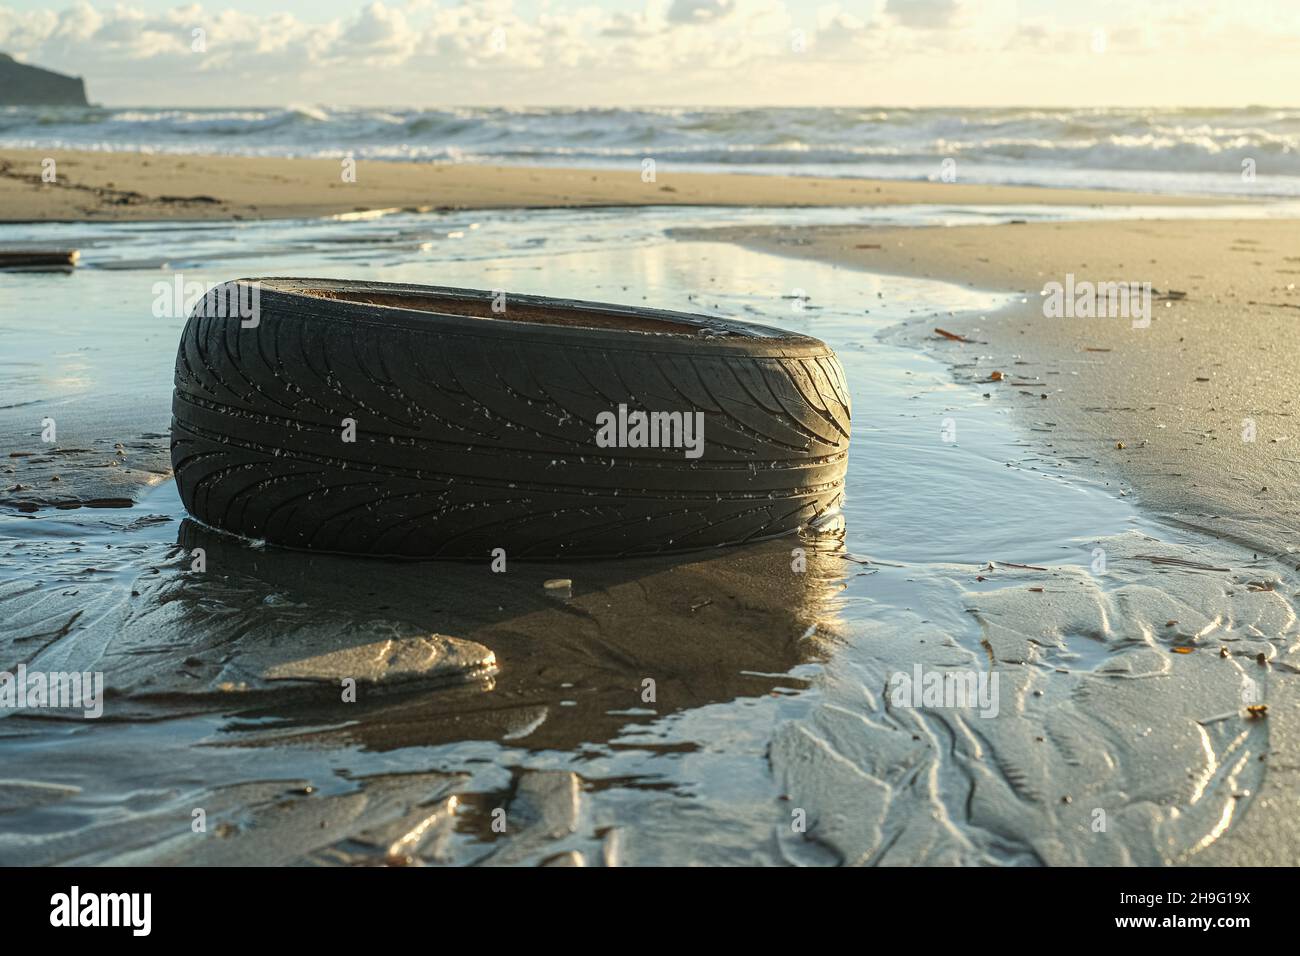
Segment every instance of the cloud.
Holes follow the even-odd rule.
[[[401,63],[415,50],[419,39],[418,33],[412,30],[401,10],[387,8],[380,0],[376,0],[363,9],[359,16],[341,35],[331,52],[336,56],[358,58],[363,62],[376,65]]]
[[[951,25],[960,9],[960,4],[955,0],[888,0],[884,12],[893,16],[905,27],[930,30],[945,29]]]
[[[506,0],[359,0],[350,14],[330,17],[185,6],[155,13],[123,0],[112,6],[73,0],[63,10],[11,10],[0,0],[0,49],[32,63],[86,77],[91,97],[100,102],[231,105],[313,102],[337,105],[775,103],[1021,103],[1031,100],[1131,102],[1155,89],[1169,98],[1232,102],[1275,102],[1297,88],[1300,16],[1282,6],[1263,18],[1228,0],[1207,0],[1195,5],[1157,0],[1111,0],[1094,18],[1022,17],[1016,0],[884,0],[873,15],[856,0],[654,0],[614,11],[596,0],[562,0],[517,6]],[[1105,72],[1090,49],[1091,31],[1107,30]],[[195,29],[206,31],[201,51],[191,41]],[[1049,55],[1056,63],[1049,75],[1041,65]]]
[[[673,0],[667,19],[675,23],[702,23],[716,20],[731,14],[735,8],[735,0]]]

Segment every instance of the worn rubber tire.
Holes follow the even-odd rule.
[[[499,547],[511,558],[590,557],[686,551],[773,537],[839,514],[849,439],[850,402],[843,371],[829,346],[813,338],[749,324],[671,312],[509,295],[506,318],[491,315],[492,293],[331,280],[247,279],[260,290],[260,321],[249,329],[201,301],[186,324],[176,358],[171,449],[176,481],[186,510],[209,526],[291,548],[407,558],[486,558]],[[596,446],[596,415],[623,403],[633,410],[704,412],[703,454],[690,460],[680,448],[604,448]],[[343,442],[344,418],[355,419],[355,443]]]

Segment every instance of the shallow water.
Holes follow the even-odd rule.
[[[166,431],[173,351],[183,318],[151,314],[157,281],[290,274],[478,287],[726,314],[814,334],[837,349],[852,389],[854,417],[842,535],[675,559],[513,567],[502,576],[477,566],[408,564],[286,553],[212,532],[186,520],[170,480],[148,490],[132,508],[0,514],[0,666],[103,671],[115,691],[100,722],[0,711],[4,768],[0,861],[377,861],[408,817],[434,819],[414,858],[450,862],[615,862],[1171,862],[1223,836],[1263,770],[1247,760],[1267,746],[1267,727],[1224,720],[1206,729],[1187,718],[1191,700],[1204,718],[1236,708],[1246,658],[1295,637],[1295,615],[1280,591],[1246,589],[1237,578],[1273,572],[1145,519],[1127,500],[1049,456],[1009,422],[1009,410],[978,387],[954,384],[951,368],[905,332],[1000,307],[1003,298],[933,281],[883,278],[708,242],[668,240],[665,229],[753,220],[862,221],[872,213],[652,210],[384,217],[381,221],[190,226],[23,227],[6,237],[82,243],[86,266],[70,276],[3,276],[0,294],[25,306],[3,317],[6,442],[33,445],[41,416],[68,417],[60,442],[103,441],[107,423],[133,422],[136,435]],[[335,664],[318,656],[432,632],[449,637],[453,650],[427,680],[388,683],[356,704],[339,704]],[[914,665],[1002,674],[1001,710],[983,719],[970,708],[898,710],[885,684]],[[1183,632],[1235,647],[1211,678],[1207,653],[1171,656],[1167,642]],[[1226,575],[1148,563],[1146,553],[1186,560],[1209,554]],[[1110,806],[1117,838],[1098,843],[1088,813]],[[196,807],[227,828],[217,840],[189,832]],[[569,599],[549,597],[540,582],[560,575],[574,580]],[[920,211],[911,217],[1005,217],[1006,211]],[[791,573],[791,547],[808,548],[808,572]],[[208,572],[189,573],[192,548],[205,548]],[[490,826],[497,807],[516,823],[503,835]],[[1155,619],[1183,622],[1168,634],[1151,632]],[[645,678],[656,680],[657,700],[641,699]]]
[[[238,276],[301,275],[341,276],[487,288],[508,284],[520,291],[567,293],[693,309],[700,299],[728,287],[725,272],[678,276],[700,284],[668,284],[666,252],[660,250],[665,232],[680,228],[758,224],[949,225],[1041,220],[1295,216],[1300,207],[1288,202],[1204,207],[899,206],[870,209],[713,209],[657,207],[602,210],[548,210],[386,215],[345,222],[338,219],[221,223],[29,224],[0,226],[0,243],[80,249],[82,266],[74,276],[0,273],[0,332],[6,347],[0,358],[0,411],[31,402],[110,404],[171,393],[171,373],[158,374],[170,361],[184,316],[170,293],[178,272],[184,282],[211,285]],[[750,314],[765,307],[779,318],[798,318],[769,298],[808,284],[815,266],[785,266],[785,281],[741,289],[763,301],[739,305]],[[611,264],[557,266],[598,247],[618,259]],[[992,300],[967,300],[962,307],[992,306]],[[162,319],[154,314],[156,304],[170,313]],[[951,308],[940,296],[935,307]],[[731,269],[731,259],[715,268]]]

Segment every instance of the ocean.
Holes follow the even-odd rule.
[[[1123,189],[1147,192],[1269,197],[1300,197],[1300,109],[970,108],[639,108],[631,109],[501,108],[381,109],[292,106],[281,108],[9,108],[0,110],[0,147],[120,150],[286,156],[354,156],[360,159],[640,168],[644,158],[655,159],[658,174],[680,171],[722,171]]]

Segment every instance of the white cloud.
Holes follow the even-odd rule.
[[[667,16],[669,20],[675,23],[686,23],[695,24],[709,22],[726,16],[735,10],[735,0],[674,0]]]
[[[943,29],[951,25],[961,6],[956,0],[887,0],[886,12],[897,18],[904,26],[925,29]]]
[[[1283,6],[1263,18],[1224,0],[1194,4],[1156,0],[1110,0],[1071,20],[1020,17],[1016,0],[879,0],[872,8],[855,0],[652,0],[629,11],[611,11],[588,0],[554,0],[522,14],[507,0],[452,3],[444,0],[358,0],[353,14],[321,21],[287,13],[255,13],[191,5],[153,14],[124,1],[110,8],[74,0],[63,11],[17,11],[0,6],[0,48],[30,62],[86,77],[92,98],[107,103],[270,104],[292,101],[349,104],[553,103],[579,105],[694,103],[1020,103],[1050,99],[1131,102],[1153,89],[1187,100],[1274,102],[1295,90],[1300,17]],[[1107,30],[1106,71],[1089,48],[1096,27]],[[206,51],[191,50],[192,30],[206,30]]]
[[[331,53],[336,56],[358,60],[368,65],[399,65],[413,53],[418,43],[418,33],[411,28],[401,10],[387,8],[381,0],[376,0],[363,9],[360,15],[340,36]]]

